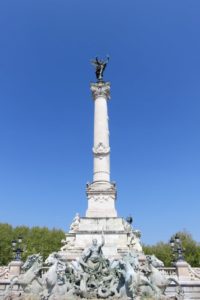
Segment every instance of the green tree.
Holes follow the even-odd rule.
[[[200,244],[194,240],[191,234],[185,230],[185,231],[176,232],[179,237],[182,243],[182,246],[184,250],[184,257],[187,262],[192,266],[195,267],[199,267],[200,263]]]
[[[151,245],[144,245],[143,248],[144,253],[150,255],[154,254],[156,257],[162,261],[163,261],[164,265],[167,267],[171,266],[172,257],[171,250],[169,244],[163,243],[164,242],[160,242],[155,245],[149,246]]]
[[[194,240],[191,234],[186,231],[180,231],[173,235],[172,237],[173,239],[177,233],[182,243],[182,246],[184,250],[184,257],[187,262],[193,267],[199,267],[200,263],[200,244]],[[159,259],[163,261],[166,267],[168,267],[172,265],[173,258],[173,254],[171,249],[169,243],[166,243],[160,242],[155,245],[144,245],[143,248],[145,254],[152,254],[156,255]]]
[[[34,227],[30,229],[29,235],[25,237],[24,242],[25,246],[26,244],[26,249],[24,257],[26,258],[29,255],[35,253],[40,253],[44,258],[44,259],[52,252],[57,251],[60,249],[61,245],[61,241],[65,236],[64,232],[61,230],[54,229],[50,230],[46,227],[41,228],[39,227]]]
[[[11,242],[13,238],[13,229],[11,225],[7,224],[1,224],[0,222],[0,265],[7,265],[8,262],[12,260],[13,255],[11,246]]]
[[[21,236],[23,237],[23,241],[21,247],[23,251],[22,255],[22,259],[25,260],[28,255],[35,253],[40,253],[45,259],[51,252],[58,251],[61,246],[61,241],[65,236],[64,231],[57,229],[53,229],[51,230],[46,227],[34,227],[30,228],[26,226],[18,226],[14,228],[8,224],[0,223],[0,265],[7,265],[13,258],[12,244],[12,240],[17,240],[18,237]]]

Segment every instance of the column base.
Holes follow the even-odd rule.
[[[117,217],[117,212],[115,208],[116,192],[116,187],[114,183],[112,183],[105,181],[97,181],[87,185],[87,191],[86,189],[88,201],[88,208],[86,212],[86,217],[93,218],[98,218]]]

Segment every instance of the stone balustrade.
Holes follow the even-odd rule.
[[[163,268],[158,268],[162,275],[165,275],[167,277],[172,277],[178,279],[177,276],[176,268],[174,267],[161,267]]]

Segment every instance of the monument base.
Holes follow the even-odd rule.
[[[74,222],[71,226],[71,230],[66,234],[66,238],[63,242],[64,245],[61,249],[59,253],[65,260],[74,260],[78,258],[82,254],[83,250],[90,246],[93,239],[97,239],[98,243],[100,243],[103,235],[105,240],[105,244],[103,248],[103,253],[106,258],[111,259],[119,259],[127,254],[130,250],[134,250],[142,254],[142,249],[139,238],[137,235],[138,231],[134,231],[131,226],[127,221],[122,218],[115,217],[103,218],[93,218],[83,217],[78,219],[75,216]]]

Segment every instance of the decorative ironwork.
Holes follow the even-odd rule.
[[[19,261],[21,261],[21,257],[23,252],[22,246],[21,248],[22,240],[23,240],[21,236],[19,236],[17,240],[13,240],[12,243],[12,248],[14,255],[14,260]]]
[[[185,261],[183,253],[184,253],[184,249],[183,248],[182,243],[178,234],[176,234],[174,238],[173,236],[170,240],[170,244],[172,252],[174,258],[172,263],[175,264],[176,262]]]

